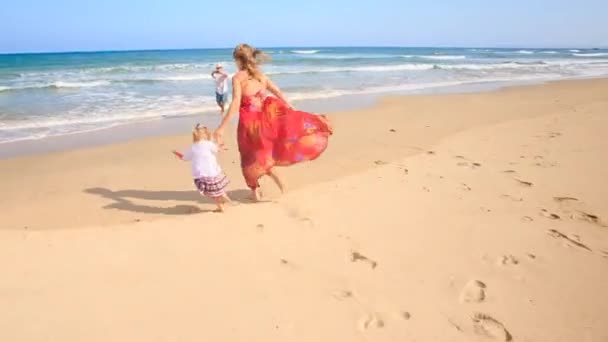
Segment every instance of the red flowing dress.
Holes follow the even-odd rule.
[[[238,146],[241,158],[241,168],[248,187],[252,189],[259,187],[258,181],[261,176],[266,175],[273,166],[285,166],[318,158],[327,147],[329,137],[333,132],[329,121],[324,115],[317,115],[292,109],[283,101],[275,97],[264,95],[264,91],[262,90],[252,96],[242,96],[237,136],[238,140]]]

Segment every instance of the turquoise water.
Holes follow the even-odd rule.
[[[231,60],[231,49],[209,49],[204,50],[69,53],[0,55],[0,143],[28,139],[34,139],[100,129],[128,123],[188,115],[216,115],[213,83],[209,75],[215,63],[222,62],[231,73],[236,69]],[[567,49],[375,48],[275,48],[266,50],[273,58],[263,68],[294,102],[301,100],[399,91],[405,93],[451,86],[505,82],[525,82],[608,75],[608,50]]]

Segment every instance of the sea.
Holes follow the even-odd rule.
[[[210,74],[216,63],[222,63],[230,74],[235,71],[230,49],[193,49],[185,50],[10,54],[0,55],[0,144],[98,130],[132,123],[196,115],[217,117],[213,83]],[[297,105],[299,101],[390,93],[414,93],[437,91],[474,85],[484,87],[566,79],[608,76],[608,49],[452,48],[324,48],[269,48],[264,50],[273,58],[261,68],[281,87],[288,98]]]

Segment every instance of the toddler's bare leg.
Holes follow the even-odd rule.
[[[221,197],[215,197],[214,200],[217,206],[216,212],[224,212],[223,199],[223,197],[219,196]]]

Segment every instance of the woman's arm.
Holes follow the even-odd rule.
[[[278,98],[283,101],[289,106],[287,107],[294,108],[284,96],[281,91],[279,87],[274,84],[271,79],[266,77],[266,86],[269,91]]]
[[[234,76],[232,80],[232,101],[230,105],[227,113],[224,117],[221,123],[213,134],[217,142],[221,144],[221,139],[223,135],[223,132],[232,118],[240,108],[242,92],[240,77]]]

